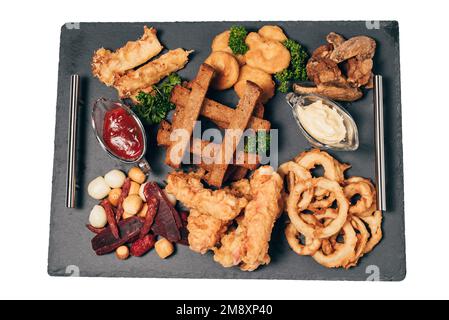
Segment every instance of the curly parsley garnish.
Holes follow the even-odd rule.
[[[308,77],[307,76],[306,66],[308,58],[308,54],[304,48],[297,42],[288,38],[283,44],[290,51],[291,57],[291,61],[289,67],[280,72],[275,74],[275,78],[278,82],[278,91],[285,93],[289,90],[291,80],[292,81],[306,81]]]
[[[181,84],[181,77],[175,73],[170,75],[159,85],[153,86],[153,91],[149,93],[141,92],[137,95],[138,104],[132,109],[143,122],[148,125],[158,124],[164,119],[171,110],[175,109],[175,105],[170,102],[170,98],[171,92],[176,85]]]
[[[245,42],[246,37],[248,33],[246,29],[242,26],[231,26],[230,31],[229,46],[234,54],[238,55],[242,55],[246,53],[249,49]]]

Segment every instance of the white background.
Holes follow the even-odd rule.
[[[1,100],[0,131],[1,168],[0,183],[0,298],[137,298],[160,299],[189,298],[244,299],[371,298],[448,298],[448,240],[449,212],[447,202],[449,195],[448,142],[449,114],[447,10],[443,8],[444,1],[358,1],[244,1],[240,0],[208,1],[189,0],[147,1],[17,1],[3,1],[0,16],[1,65],[0,84]],[[402,283],[339,283],[335,282],[195,280],[112,279],[51,278],[46,274],[49,227],[49,220],[60,25],[68,21],[191,21],[196,20],[399,20],[400,27],[405,182],[407,257],[408,276]],[[127,293],[117,297],[116,292]]]

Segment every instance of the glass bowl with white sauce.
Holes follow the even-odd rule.
[[[286,95],[286,99],[292,110],[295,119],[302,133],[312,146],[323,149],[330,149],[340,151],[353,151],[357,150],[359,146],[358,129],[351,115],[343,108],[335,102],[325,97],[316,94],[300,95],[292,92]]]

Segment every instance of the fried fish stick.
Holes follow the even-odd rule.
[[[184,68],[188,61],[188,56],[191,52],[180,48],[169,51],[158,58],[151,61],[136,70],[129,71],[123,76],[118,79],[114,82],[114,86],[118,91],[120,98],[127,98],[140,91],[150,87],[163,79],[172,73]]]
[[[98,49],[95,53],[92,60],[92,74],[108,86],[113,85],[114,81],[127,71],[136,67],[144,63],[159,54],[163,48],[158,39],[156,33],[156,29],[144,26],[144,35],[138,40],[129,42],[123,47],[113,52],[103,48]]]
[[[201,115],[210,120],[216,123],[220,123],[220,127],[227,128],[229,124],[234,117],[234,109],[219,103],[213,100],[206,98],[204,101],[201,111]],[[181,86],[177,86],[172,90],[171,101],[179,108],[185,108],[186,106],[190,90]],[[255,130],[269,130],[271,126],[270,122],[266,120],[256,117],[252,117],[248,124],[248,128],[251,128]]]

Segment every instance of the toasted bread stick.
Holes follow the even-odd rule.
[[[221,187],[230,162],[233,158],[234,154],[243,135],[243,131],[246,129],[251,118],[255,107],[262,93],[262,89],[254,83],[250,81],[247,81],[245,92],[237,107],[234,112],[234,116],[230,123],[225,133],[225,136],[216,159],[217,159],[216,163],[210,175],[208,182],[211,186]]]
[[[189,144],[196,120],[197,120],[200,114],[201,108],[215,71],[212,67],[206,64],[202,64],[196,78],[193,83],[185,108],[177,108],[177,109],[173,118],[173,130],[183,130],[182,134],[177,141],[172,141],[167,150],[166,157],[166,163],[173,168],[179,168],[185,152]]]
[[[234,109],[226,106],[215,101],[207,98],[204,101],[203,106],[201,110],[201,115],[217,124],[222,128],[226,128],[229,127],[229,124],[234,117]],[[187,103],[190,90],[181,86],[176,86],[172,92],[171,98],[171,102],[175,104],[179,109],[184,109]],[[261,119],[257,117],[252,117],[248,124],[248,128],[251,128],[255,130],[269,130],[272,124],[267,120]]]
[[[232,181],[237,181],[242,179],[245,178],[248,172],[248,169],[242,166],[235,166],[235,164],[231,170],[230,169],[229,179]],[[258,103],[255,108],[253,112],[253,116],[259,118],[263,119],[265,111],[263,104],[259,103]]]
[[[203,141],[199,139],[195,138],[191,142],[189,151],[196,156],[202,156],[206,163],[212,164],[214,158],[217,154],[221,145],[211,142],[207,141]],[[237,152],[234,160],[236,165],[241,166],[244,168],[251,170],[255,170],[259,164],[259,160],[257,155],[250,155],[242,151]],[[164,146],[166,147],[170,145],[171,124],[167,121],[163,120],[159,128],[157,135],[157,144],[160,146]],[[207,155],[205,151],[206,147],[208,151]]]

